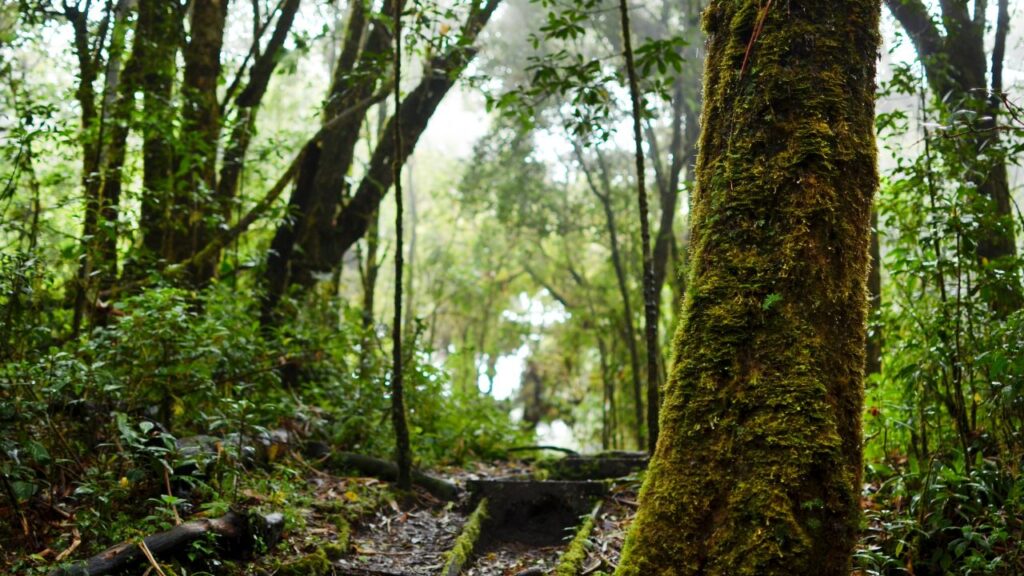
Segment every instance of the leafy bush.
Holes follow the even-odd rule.
[[[865,496],[867,524],[856,559],[860,568],[870,575],[911,574],[923,576],[948,574],[1006,576],[1024,573],[1024,477],[1008,475],[990,462],[965,474],[938,463],[919,474],[885,468],[869,468],[869,488]]]

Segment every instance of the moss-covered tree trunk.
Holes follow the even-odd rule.
[[[860,421],[866,334],[866,285],[872,196],[877,184],[873,115],[880,0],[713,0],[703,16],[709,36],[703,123],[694,197],[691,266],[683,320],[675,338],[675,360],[661,414],[662,433],[641,496],[641,506],[628,538],[618,575],[846,576],[857,532],[861,451]]]

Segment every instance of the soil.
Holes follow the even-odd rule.
[[[405,510],[392,502],[360,522],[351,536],[351,554],[344,556],[335,563],[343,574],[348,569],[360,574],[401,574],[405,576],[436,576],[444,565],[443,553],[450,549],[466,517],[445,507],[440,508],[416,506]]]

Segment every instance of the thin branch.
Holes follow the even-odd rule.
[[[285,0],[279,0],[278,4],[263,23],[257,29],[254,24],[254,37],[250,48],[234,76],[232,82],[227,89],[224,97],[220,104],[220,111],[223,115],[228,104],[234,97],[235,93],[241,84],[241,81],[250,60],[255,58],[257,62],[249,72],[250,77],[265,55],[271,51],[268,46],[268,51],[261,54],[260,47],[260,41],[265,33],[276,14],[280,11]],[[254,11],[257,3],[254,0]],[[254,17],[258,19],[258,11]],[[280,21],[277,29],[281,28]],[[290,27],[290,21],[287,26]]]
[[[930,59],[940,52],[943,44],[943,38],[928,12],[927,8],[921,0],[885,0],[885,4],[892,14],[900,23],[910,37],[920,58],[924,60]]]
[[[1003,90],[1003,71],[1006,48],[1006,41],[1010,25],[1009,21],[1010,17],[1009,13],[1008,0],[998,0],[998,13],[996,26],[994,44],[991,59],[992,90],[994,98],[999,98]]]

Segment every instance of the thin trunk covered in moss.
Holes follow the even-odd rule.
[[[404,400],[402,338],[403,218],[403,212],[401,172],[403,160],[403,143],[401,123],[402,102],[400,92],[401,68],[401,8],[399,3],[395,3],[393,12],[394,34],[393,66],[395,78],[393,86],[395,103],[392,174],[394,179],[396,212],[395,218],[396,234],[394,304],[394,316],[392,328],[393,346],[392,354],[393,368],[391,387],[391,397],[392,419],[396,440],[397,485],[401,490],[410,490],[412,486],[411,473],[411,455],[409,431]]]
[[[673,346],[676,360],[667,386],[660,421],[662,433],[641,494],[641,506],[626,543],[618,575],[847,575],[859,521],[862,383],[865,353],[871,200],[877,184],[873,115],[880,4],[879,0],[791,1],[713,0],[703,18],[709,36],[703,123],[693,211],[690,276],[682,321]]]

